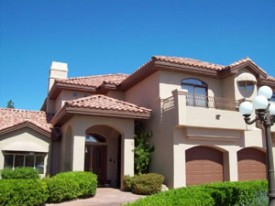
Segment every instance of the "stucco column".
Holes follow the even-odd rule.
[[[73,148],[72,163],[72,171],[84,171],[85,152],[85,134],[81,135],[73,134],[73,143],[72,150]]]
[[[121,147],[121,188],[123,185],[123,177],[126,175],[134,176],[134,151],[133,153],[134,146],[134,131],[132,131],[132,134],[126,135],[128,136],[124,135],[122,136]]]
[[[186,186],[186,161],[185,152],[186,148],[185,147],[183,143],[182,145],[183,134],[182,130],[178,128],[175,128],[174,131],[173,153],[173,172],[174,170],[173,177],[173,188],[177,188]]]
[[[228,159],[227,157],[228,163],[228,180],[231,181],[238,181],[238,168],[237,151],[235,150],[230,150],[228,153]]]
[[[177,90],[177,89],[172,91],[172,94],[174,98],[175,104],[175,108],[176,106],[178,113],[177,111],[177,115],[176,113],[178,120],[178,125],[182,125],[186,124],[186,106],[186,96],[188,92],[187,90]]]

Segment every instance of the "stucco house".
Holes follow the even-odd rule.
[[[229,65],[220,65],[187,58],[160,56],[153,56],[150,60],[130,75],[122,74],[115,74],[68,78],[67,63],[53,62],[50,69],[48,94],[40,112],[31,111],[4,109],[0,109],[0,168],[32,165],[37,168],[41,168],[41,174],[53,174],[63,171],[92,171],[97,174],[101,184],[107,183],[113,186],[120,186],[123,175],[134,175],[134,132],[135,123],[142,122],[153,134],[152,143],[155,148],[152,159],[150,171],[159,173],[165,176],[165,182],[171,189],[189,185],[221,181],[231,181],[261,179],[266,179],[265,141],[262,130],[255,125],[246,125],[242,116],[238,111],[239,104],[245,99],[252,100],[257,93],[257,87],[267,85],[275,89],[275,78],[271,77],[249,58],[242,59]],[[272,128],[272,135],[275,136],[275,128]]]

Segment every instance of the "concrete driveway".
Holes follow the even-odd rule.
[[[129,192],[125,192],[118,189],[110,188],[98,188],[95,196],[91,198],[74,200],[55,204],[46,204],[46,206],[119,206],[124,204],[128,202],[132,202],[140,198],[146,197],[141,195],[136,195]]]

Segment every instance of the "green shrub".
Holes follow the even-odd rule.
[[[134,177],[132,181],[132,192],[136,194],[147,195],[149,195],[157,193],[161,191],[161,185],[162,185],[164,181],[164,177],[162,175],[154,173],[147,173],[149,174],[145,174],[134,176]]]
[[[15,168],[14,170],[7,168],[1,170],[1,175],[2,179],[39,179],[39,176],[38,171],[30,167],[18,167],[20,168]]]
[[[45,179],[47,185],[49,197],[47,202],[60,202],[66,200],[76,199],[78,195],[79,186],[78,185],[74,180],[71,180],[66,178],[62,178],[52,177],[53,178]]]
[[[124,191],[131,191],[132,189],[133,179],[134,177],[127,175],[123,177],[123,187]]]
[[[262,196],[265,194],[266,196],[267,188],[267,182],[258,180],[258,181],[236,182],[235,182],[213,183],[205,186],[209,191],[210,192],[212,197],[215,199],[216,205],[222,205],[226,206],[237,205],[257,205],[258,197]]]
[[[75,199],[79,197],[85,197],[94,196],[96,192],[97,184],[97,176],[90,172],[62,172],[64,173],[60,173],[53,177],[45,180],[47,184],[48,190],[49,195],[48,202],[60,202],[66,200]]]
[[[249,181],[247,182],[230,182],[207,184],[209,185],[194,186],[166,191],[139,200],[133,203],[127,204],[130,206],[160,206],[164,205],[167,206],[222,206],[262,206],[267,205],[267,201],[268,199],[266,195],[267,191],[267,181]]]
[[[48,197],[46,184],[43,181],[35,179],[19,179],[15,180],[13,179],[9,179],[7,180],[0,180],[0,205],[10,206],[23,205],[27,206],[28,205],[32,206],[41,205],[45,203]]]
[[[78,193],[78,197],[85,197],[94,196],[96,192],[97,184],[97,176],[94,174],[90,172],[87,172],[78,171],[74,172],[66,172],[60,173],[56,175],[56,178],[62,178],[69,179],[75,181],[78,185],[79,189]]]

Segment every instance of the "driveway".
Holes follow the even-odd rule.
[[[55,204],[46,204],[46,206],[119,206],[128,202],[132,202],[140,198],[141,198],[145,197],[141,195],[136,195],[129,192],[125,192],[118,189],[110,188],[97,188],[97,191],[95,196],[91,198],[74,200]]]

